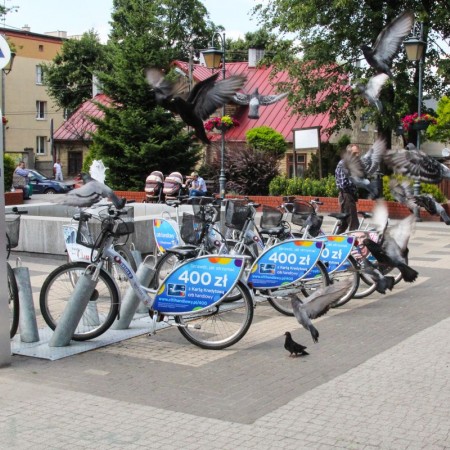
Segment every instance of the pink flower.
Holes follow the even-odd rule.
[[[436,118],[428,114],[421,114],[419,117],[417,112],[413,113],[414,114],[404,116],[401,120],[404,130],[407,132],[412,124],[422,122],[427,122],[430,124],[436,124],[437,122]]]

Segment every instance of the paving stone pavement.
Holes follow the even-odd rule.
[[[420,272],[420,278],[413,284],[400,283],[387,295],[374,294],[366,299],[352,300],[342,308],[336,309],[316,321],[321,343],[313,344],[309,335],[293,318],[282,316],[266,304],[257,304],[254,321],[248,333],[237,345],[222,351],[202,350],[188,343],[176,329],[163,330],[153,337],[140,336],[105,347],[56,361],[14,355],[11,366],[0,369],[0,448],[11,449],[237,449],[366,449],[450,449],[448,399],[450,395],[450,304],[447,281],[450,264],[450,229],[441,223],[419,223],[410,244],[410,264]],[[62,261],[23,257],[24,264],[30,267],[35,297],[48,270]],[[294,339],[308,346],[310,357],[290,359],[283,347],[284,333],[292,331]]]

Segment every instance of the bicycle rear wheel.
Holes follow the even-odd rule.
[[[117,316],[119,309],[119,294],[116,286],[110,275],[102,268],[95,289],[72,338],[76,342],[96,338],[108,330]],[[53,330],[55,329],[81,275],[86,271],[91,272],[95,267],[83,262],[76,262],[63,265],[54,270],[45,280],[40,293],[40,307],[43,318],[49,327]]]
[[[334,272],[330,276],[334,284],[335,283],[344,282],[350,279],[352,283],[349,289],[341,298],[334,302],[331,306],[333,308],[342,306],[348,302],[354,295],[357,291],[359,287],[360,278],[358,270],[358,265],[355,259],[350,255],[347,260],[350,267],[345,270]]]
[[[8,300],[10,320],[10,338],[13,338],[17,332],[19,323],[19,299],[18,288],[14,272],[9,263],[7,263],[7,270],[8,292]]]
[[[238,289],[240,298],[231,302],[222,302],[215,306],[199,312],[181,316],[175,316],[175,321],[179,326],[178,328],[181,334],[190,342],[199,347],[206,349],[218,350],[226,348],[238,342],[245,335],[249,328],[253,319],[253,314],[254,306],[252,296],[247,286],[239,280],[233,291],[234,292]]]
[[[290,285],[285,288],[280,288],[276,290],[269,291],[271,296],[268,299],[269,304],[282,314],[289,316],[294,316],[291,301],[291,296],[294,292],[296,296],[301,295],[306,298],[318,289],[328,286],[331,282],[326,268],[322,262],[318,261],[316,265],[320,273],[320,275],[310,279],[301,280],[294,285]]]

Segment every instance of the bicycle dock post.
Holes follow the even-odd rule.
[[[114,322],[110,329],[121,330],[128,329],[135,313],[138,311],[141,304],[140,300],[131,286],[129,286],[123,299],[120,311],[120,319]],[[138,267],[136,274],[137,279],[142,286],[149,286],[155,274],[155,270],[154,268],[155,264],[154,257],[147,257]],[[148,308],[144,307],[143,313],[148,313]],[[153,258],[152,265],[149,258]]]
[[[90,275],[83,274],[77,282],[58,323],[52,336],[48,344],[51,347],[61,347],[69,345],[71,339],[85,311],[94,292],[97,281],[94,281]]]
[[[13,269],[17,283],[19,298],[19,306],[20,310],[19,319],[20,336],[21,342],[30,343],[40,341],[39,335],[34,304],[33,300],[29,269],[25,267],[18,266]]]
[[[143,261],[142,260],[142,255],[140,251],[136,250],[132,250],[131,252],[135,261],[137,267],[139,268]],[[141,314],[145,314],[148,312],[148,308],[143,304],[140,301],[135,312]],[[150,257],[147,257],[146,262],[148,266],[154,267],[154,262],[150,264],[148,258]]]

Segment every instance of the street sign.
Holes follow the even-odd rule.
[[[9,46],[6,40],[3,36],[0,36],[0,70],[4,68],[9,63],[11,56],[11,51]]]

